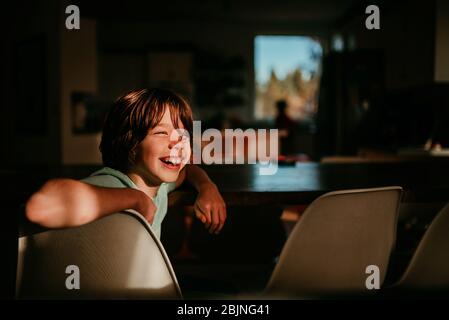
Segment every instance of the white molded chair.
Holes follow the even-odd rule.
[[[339,191],[327,193],[318,198],[307,208],[302,217],[293,229],[283,248],[278,262],[267,285],[264,295],[270,297],[312,297],[367,293],[366,280],[370,274],[365,273],[368,265],[375,265],[379,268],[380,284],[382,284],[385,277],[391,253],[395,244],[398,213],[402,190],[399,186],[379,188],[363,189]]]
[[[106,299],[170,299],[183,298],[174,272],[168,257],[161,243],[155,236],[146,220],[138,214],[133,212],[120,212],[79,227],[51,230],[29,236],[19,238],[19,247],[16,289],[16,298],[57,299]],[[80,278],[80,289],[67,289],[66,284],[67,278],[72,275],[73,271],[66,273],[66,268],[71,265],[78,266]]]
[[[449,202],[436,216],[424,234],[411,260],[402,277],[394,287],[398,289],[427,290],[449,290]]]

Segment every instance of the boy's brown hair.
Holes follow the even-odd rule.
[[[181,96],[170,90],[157,88],[151,88],[131,91],[117,99],[108,112],[104,123],[100,148],[104,165],[127,173],[135,163],[136,153],[136,149],[138,145],[147,135],[149,130],[155,127],[161,120],[167,107],[169,108],[171,119],[176,129],[179,128],[178,119],[180,119],[185,128],[192,137],[192,127],[193,123],[191,107]]]

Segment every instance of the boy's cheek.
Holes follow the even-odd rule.
[[[182,163],[184,167],[187,163],[190,163],[192,155],[190,145],[189,145],[182,149]]]

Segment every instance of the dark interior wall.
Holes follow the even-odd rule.
[[[374,48],[385,50],[386,62],[385,74],[387,89],[392,90],[430,83],[434,80],[435,42],[435,0],[386,3],[381,4],[381,30],[366,31],[364,5],[352,6],[352,1],[343,1],[340,7],[330,1],[287,1],[277,4],[272,1],[227,1],[208,4],[202,1],[193,1],[187,5],[180,1],[170,2],[170,6],[159,3],[155,8],[153,3],[132,1],[112,9],[109,4],[89,12],[90,2],[80,1],[81,16],[97,20],[99,94],[107,100],[112,100],[129,88],[146,85],[147,53],[152,50],[174,50],[186,48],[195,52],[206,51],[225,56],[242,56],[245,62],[247,101],[244,107],[226,110],[230,115],[237,114],[244,120],[251,120],[253,116],[254,85],[253,48],[254,36],[260,34],[308,35],[319,37],[326,43],[334,32],[343,32],[347,37],[354,36],[357,48]],[[1,162],[7,164],[34,163],[57,164],[61,162],[60,78],[61,68],[59,59],[61,30],[64,26],[64,2],[45,2],[35,1],[29,3],[25,9],[16,3],[9,15],[12,29],[4,38],[3,79],[3,90],[1,116]],[[43,103],[44,132],[37,134],[25,132],[16,127],[20,119],[34,116],[26,108],[18,107],[16,82],[17,74],[17,56],[14,51],[20,43],[37,37],[43,39],[44,52]],[[197,115],[207,117],[218,110],[198,109],[193,105]],[[43,83],[30,82],[30,88]],[[169,12],[173,8],[177,8],[174,13]]]
[[[254,82],[253,49],[254,36],[258,34],[285,34],[318,36],[325,44],[332,33],[341,32],[348,38],[353,37],[355,41],[355,47],[361,49],[382,49],[385,55],[385,83],[387,91],[425,85],[433,82],[435,75],[435,1],[408,1],[388,2],[384,1],[379,4],[381,16],[381,30],[366,30],[365,25],[365,8],[367,3],[349,6],[346,1],[347,11],[340,16],[336,14],[336,23],[332,20],[324,21],[317,18],[313,24],[304,17],[295,21],[292,17],[293,12],[300,12],[303,8],[310,7],[310,3],[292,2],[278,7],[264,3],[253,6],[258,9],[253,13],[245,7],[238,13],[238,5],[231,0],[231,9],[218,6],[214,8],[203,8],[200,3],[193,2],[191,15],[174,14],[172,19],[164,10],[160,16],[157,8],[148,12],[148,18],[135,21],[100,20],[98,27],[99,60],[100,70],[100,93],[111,99],[120,93],[120,88],[140,83],[145,85],[146,51],[167,48],[184,48],[210,51],[226,56],[242,56],[246,62],[247,95],[248,99],[244,107],[225,110],[229,114],[237,114],[245,120],[251,120],[253,116]],[[215,110],[196,110],[200,116],[209,116]],[[201,18],[194,14],[195,10],[205,12]],[[114,56],[108,51],[118,51],[122,53]],[[273,12],[272,17],[263,12],[264,4],[266,12]],[[128,71],[133,69],[137,71],[132,74]],[[325,7],[326,1],[321,4]]]
[[[317,147],[321,156],[337,154],[355,155],[365,148],[394,152],[401,148],[422,146],[433,135],[433,131],[440,131],[441,123],[446,123],[446,119],[444,98],[448,94],[445,86],[437,86],[435,70],[437,35],[440,29],[435,18],[438,13],[435,0],[425,1],[374,1],[380,9],[380,30],[368,30],[365,25],[365,21],[368,16],[365,12],[366,5],[359,4],[348,11],[335,25],[333,32],[343,36],[346,46],[344,52],[328,57],[325,62],[320,92],[325,93],[320,99]]]
[[[120,8],[111,9],[112,2],[99,6],[99,12],[89,11],[92,3],[80,1],[81,17],[97,21],[99,93],[110,101],[129,88],[146,85],[146,53],[153,49],[169,49],[187,47],[195,51],[208,51],[225,57],[240,56],[245,60],[247,102],[243,108],[231,108],[229,112],[247,120],[252,119],[254,85],[253,54],[254,36],[258,34],[314,35],[323,38],[327,36],[329,23],[335,15],[332,10],[321,10],[321,5],[314,5],[314,1],[297,2],[289,1],[274,6],[272,1],[250,1],[243,3],[238,1],[218,2],[212,5],[197,0],[187,4],[179,0],[169,5],[157,4],[160,8],[153,9],[153,3],[143,1],[120,5],[131,12],[126,13]],[[61,40],[67,1],[32,1],[25,6],[15,3],[8,14],[10,31],[3,40],[3,72],[2,90],[6,94],[2,95],[1,163],[6,166],[25,164],[42,164],[53,165],[61,163],[61,83],[63,67],[61,63]],[[37,56],[32,50],[41,51],[42,60],[31,61],[31,65],[39,65],[36,70],[18,72],[19,65],[24,63],[18,58],[17,47],[35,41],[30,51],[26,51],[30,58]],[[196,114],[207,116],[217,111],[203,109]],[[336,7],[331,1],[323,1],[324,6]],[[178,8],[175,15],[168,12],[173,8]],[[31,126],[36,126],[37,131],[26,130]],[[18,84],[17,78],[24,80],[22,84]],[[28,105],[27,98],[34,103]],[[25,97],[23,91],[31,94]]]
[[[449,82],[449,58],[448,60],[449,52],[449,0],[436,0],[436,38],[435,51],[436,49],[435,58],[435,81],[440,82]]]
[[[152,51],[164,50],[191,50],[195,56],[198,52],[204,52],[226,58],[238,56],[243,58],[245,62],[245,71],[247,102],[243,107],[234,107],[224,111],[229,115],[237,114],[245,120],[253,119],[254,71],[253,59],[254,53],[254,37],[259,34],[309,35],[324,38],[327,34],[327,28],[310,28],[304,27],[299,24],[261,24],[246,22],[222,21],[180,21],[174,20],[133,23],[128,21],[123,23],[111,22],[99,22],[98,27],[98,34],[100,94],[110,99],[116,98],[125,88],[139,84],[146,85],[146,54]],[[218,110],[199,109],[193,104],[193,109],[198,116],[208,117]]]
[[[0,269],[0,299],[10,299],[14,298],[18,234],[17,231],[18,219],[23,210],[22,206],[26,192],[33,183],[34,172],[27,170],[20,179],[16,167],[25,164],[42,164],[51,165],[58,164],[60,159],[59,130],[59,109],[58,28],[59,4],[53,1],[5,2],[2,7],[2,51],[1,62],[2,86],[0,102],[0,170],[3,180],[9,183],[2,191],[2,221],[0,225],[0,248],[3,257]]]
[[[344,34],[346,38],[355,37],[356,48],[383,49],[385,53],[385,78],[387,90],[394,90],[430,84],[434,79],[435,43],[435,21],[436,9],[434,0],[424,1],[413,0],[409,1],[384,2],[379,5],[380,11],[380,30],[367,30],[365,26],[365,20],[368,15],[364,13],[363,7],[357,10],[363,14],[352,14],[342,21],[336,29]]]
[[[247,86],[248,94],[251,102],[252,86],[252,81],[248,81],[253,74],[252,59],[252,51],[253,41],[251,33],[247,32],[243,32],[235,25],[223,23],[218,23],[214,25],[197,23],[193,22],[185,23],[173,21],[155,23],[126,25],[115,24],[102,26],[99,31],[99,37],[100,47],[111,48],[116,48],[120,50],[132,50],[135,48],[145,48],[139,60],[142,69],[146,71],[146,55],[145,51],[160,50],[167,48],[170,50],[192,50],[194,55],[196,50],[204,50],[222,57],[239,56],[243,57],[246,62]],[[236,112],[248,118],[252,115],[252,110],[250,104],[242,108],[232,108],[231,113]],[[117,77],[104,77],[100,76],[103,81],[102,86],[110,87],[109,82],[115,82],[116,87],[121,79]],[[115,60],[116,66],[128,62],[124,60],[120,61]],[[140,77],[145,86],[146,76],[144,72]],[[201,115],[208,115],[208,110],[203,110]],[[114,69],[109,67],[109,72]],[[127,87],[124,82],[122,87]],[[107,54],[103,58],[108,59]],[[128,80],[122,77],[123,81]],[[194,110],[197,106],[193,105]],[[199,110],[195,110],[197,114]]]
[[[56,164],[60,162],[59,111],[59,67],[58,63],[59,31],[59,18],[63,12],[60,5],[56,2],[50,2],[30,1],[25,7],[19,3],[15,3],[9,10],[8,15],[10,31],[3,40],[4,49],[4,89],[2,113],[2,158],[1,162],[10,166],[27,163],[40,164]]]

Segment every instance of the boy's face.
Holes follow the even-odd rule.
[[[163,182],[175,182],[180,172],[190,157],[190,144],[188,139],[177,131],[172,122],[169,109],[166,107],[163,117],[156,127],[150,130],[147,136],[141,142],[138,147],[137,153],[136,166],[137,172],[142,175],[144,179],[152,184],[160,185]],[[179,129],[184,129],[182,122],[178,119]]]

